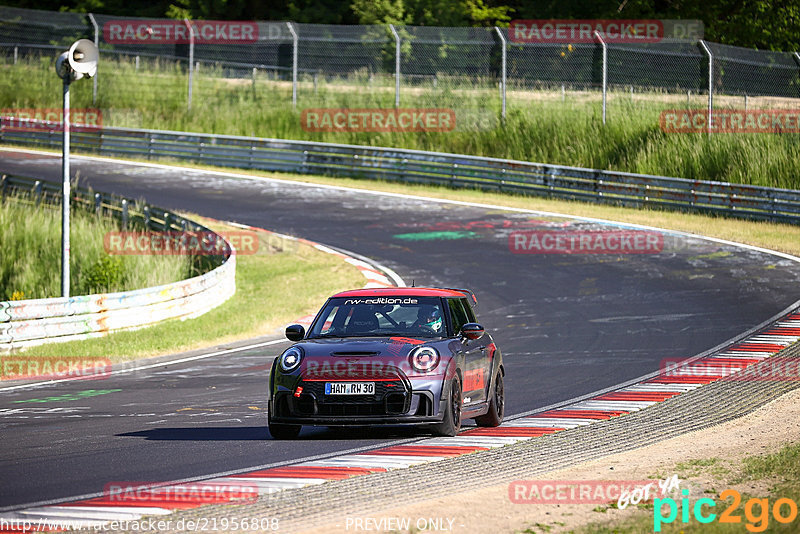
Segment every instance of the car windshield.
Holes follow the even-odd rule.
[[[309,336],[310,338],[333,337],[402,336],[425,337],[445,337],[445,326],[440,299],[435,297],[399,297],[376,297],[336,298],[330,299],[316,319]]]

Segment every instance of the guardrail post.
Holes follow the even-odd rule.
[[[602,47],[602,121],[605,126],[606,123],[607,101],[607,45],[598,31],[594,31],[594,35],[598,40]]]
[[[495,26],[494,28],[501,42],[502,49],[501,58],[501,97],[502,101],[501,116],[504,120],[506,117],[506,91],[507,69],[507,59],[506,40],[501,29]]]
[[[99,28],[94,16],[92,13],[88,13],[88,17],[93,27],[94,31],[94,45],[99,49]],[[92,104],[95,105],[96,103],[97,95],[98,79],[97,72],[93,77],[93,81]]]
[[[191,110],[192,104],[193,80],[194,56],[194,31],[193,24],[188,19],[184,19],[184,23],[189,31],[189,43],[188,88],[187,110]]]
[[[39,206],[41,202],[42,196],[42,185],[41,181],[37,180],[34,185],[34,190],[36,198],[35,203],[36,206]]]
[[[393,24],[389,24],[389,28],[393,35],[395,40],[395,107],[399,109],[400,101],[400,88],[401,66],[401,39]]]
[[[708,132],[710,135],[713,121],[713,82],[714,78],[713,73],[713,54],[706,44],[704,40],[700,40],[699,43],[708,57],[708,100],[707,111],[708,114],[707,121]]]
[[[293,26],[293,22],[286,22],[287,26],[292,36],[293,42],[292,76],[292,103],[293,109],[296,109],[297,101],[297,86],[298,64],[298,53],[299,37]]]
[[[150,228],[151,222],[151,218],[149,206],[144,206],[142,210],[143,217],[145,229],[149,230]]]
[[[127,199],[122,199],[121,203],[122,213],[121,211],[122,227],[123,230],[127,230],[129,221],[129,207]]]
[[[2,198],[5,198],[7,185],[7,175],[3,174],[4,175],[0,175],[0,195],[2,195]]]
[[[95,193],[94,198],[95,210],[95,214],[99,216],[102,206],[102,198],[100,194],[101,193]]]

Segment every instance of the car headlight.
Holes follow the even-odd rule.
[[[419,372],[426,372],[434,369],[438,364],[440,360],[440,355],[433,347],[424,346],[413,349],[409,356],[412,367]]]
[[[279,363],[282,370],[286,372],[290,372],[296,369],[300,364],[303,354],[302,350],[298,347],[291,347],[283,352],[279,359]]]

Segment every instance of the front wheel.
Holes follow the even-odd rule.
[[[268,428],[273,439],[280,440],[289,440],[298,438],[302,425],[276,423],[272,421],[270,417],[268,417]]]
[[[451,437],[457,435],[460,430],[461,426],[462,389],[459,377],[455,376],[451,382],[449,399],[446,405],[445,413],[442,422],[433,426],[433,433],[440,436],[447,436]]]
[[[477,425],[483,427],[497,427],[502,423],[504,416],[504,391],[503,376],[501,372],[498,372],[495,382],[492,396],[490,400],[488,412],[485,414],[474,419]]]

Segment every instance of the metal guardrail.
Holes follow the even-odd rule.
[[[402,149],[193,133],[105,127],[101,128],[85,128],[72,134],[72,149],[104,155],[153,159],[168,158],[226,167],[327,175],[432,184],[601,203],[630,207],[646,207],[720,214],[733,217],[800,224],[800,191],[712,181],[702,181],[463,155]],[[12,119],[15,129],[5,128],[0,116],[0,142],[61,149],[61,133],[55,123],[47,130],[42,122],[30,121],[31,128],[20,128],[19,119]]]
[[[100,336],[112,331],[145,326],[169,319],[196,317],[221,304],[235,293],[235,255],[228,253],[223,256],[206,256],[212,269],[201,275],[169,284],[131,291],[80,296],[0,302],[0,351],[39,345],[45,343],[76,340]],[[124,228],[133,227],[156,231],[172,231],[211,232],[209,228],[169,211],[114,195],[103,194],[75,188],[72,192],[71,201],[75,207],[82,207],[102,214],[120,218]],[[60,203],[60,187],[55,184],[24,177],[0,175],[0,194],[29,193],[33,202]]]

